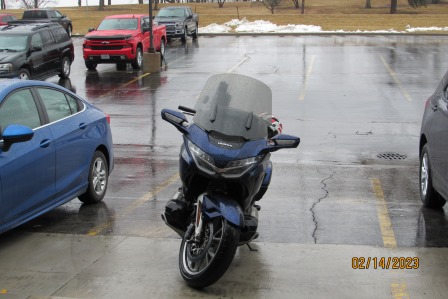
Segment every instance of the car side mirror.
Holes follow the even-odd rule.
[[[35,52],[42,51],[42,47],[40,46],[32,46],[31,48],[31,52]]]
[[[15,143],[24,142],[31,140],[34,135],[34,131],[30,128],[26,126],[20,125],[12,124],[8,126],[7,126],[4,131],[2,135],[1,147],[3,151],[8,151],[11,145]]]
[[[95,31],[95,28],[89,28],[88,31],[89,32]]]

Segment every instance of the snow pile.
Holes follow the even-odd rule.
[[[374,33],[378,34],[387,33],[407,33],[429,31],[448,31],[448,27],[425,27],[413,28],[408,25],[404,31],[398,31],[393,29],[385,30],[365,31],[361,30],[351,31],[338,30],[334,31],[323,31],[320,26],[308,25],[277,25],[267,21],[258,20],[251,22],[244,18],[243,20],[234,19],[221,25],[214,23],[204,27],[199,27],[199,33],[277,33],[358,33],[362,34],[367,33]]]

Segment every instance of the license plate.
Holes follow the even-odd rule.
[[[101,55],[101,59],[110,59],[110,56],[108,55],[103,55],[105,54]]]

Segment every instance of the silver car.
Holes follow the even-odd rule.
[[[430,96],[426,102],[421,129],[420,140],[420,195],[424,206],[434,208],[442,208],[448,198],[448,71],[442,79],[434,93]]]

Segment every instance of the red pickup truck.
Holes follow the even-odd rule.
[[[97,65],[103,63],[115,63],[118,69],[125,69],[127,63],[130,63],[134,69],[141,69],[143,65],[143,53],[148,51],[150,44],[149,24],[150,20],[149,15],[137,14],[128,14],[126,15],[114,15],[105,17],[96,29],[89,29],[89,33],[85,36],[83,46],[83,56],[87,69],[92,70],[96,69]],[[167,41],[165,25],[153,25],[153,46],[163,57]]]

